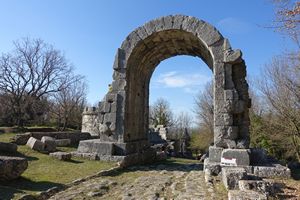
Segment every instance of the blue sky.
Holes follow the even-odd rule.
[[[0,54],[12,50],[12,41],[25,37],[40,38],[64,52],[67,59],[71,61],[76,68],[76,72],[84,75],[87,79],[89,88],[88,95],[88,103],[93,104],[102,99],[107,91],[107,86],[112,80],[112,67],[116,51],[128,34],[134,29],[152,19],[171,14],[181,14],[194,16],[210,23],[216,27],[225,37],[229,39],[233,48],[241,49],[247,65],[248,74],[252,77],[258,77],[263,66],[275,56],[291,46],[289,41],[265,26],[269,26],[274,18],[274,8],[270,0],[250,0],[246,1],[238,0],[212,0],[206,1],[190,0],[112,0],[1,0],[0,17],[1,21],[0,38]],[[187,56],[179,56],[163,61],[156,69],[151,80],[150,103],[159,97],[163,97],[170,101],[171,107],[177,112],[184,110],[190,111],[194,105],[193,98],[211,78],[211,73],[208,67],[198,58]]]

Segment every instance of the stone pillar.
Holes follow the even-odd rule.
[[[99,136],[98,125],[98,112],[96,107],[86,107],[83,112],[82,115],[82,127],[81,131],[83,132],[87,132],[89,133],[93,136]]]

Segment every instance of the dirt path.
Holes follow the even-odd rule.
[[[185,199],[227,199],[227,193],[220,183],[219,181],[215,182],[214,186],[206,184],[204,180],[204,173],[200,164],[188,164],[167,163],[155,165],[132,167],[110,176],[105,176],[93,179],[72,187],[62,192],[58,193],[49,199],[65,200],[70,199],[96,199],[115,200],[120,199],[124,200],[157,199],[176,199],[180,200]]]

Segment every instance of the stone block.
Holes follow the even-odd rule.
[[[218,141],[218,139],[222,139],[235,140],[238,136],[238,127],[236,126],[215,126],[214,131],[214,136]]]
[[[113,67],[114,70],[117,70],[121,69],[125,67],[125,53],[123,49],[118,48],[117,52],[115,56],[115,59]]]
[[[30,136],[29,140],[28,140],[26,145],[30,147],[31,149],[42,152],[43,151],[45,150],[45,144],[39,140],[35,139],[37,138],[31,137]]]
[[[111,104],[112,103],[106,102],[102,103],[104,104],[103,107],[103,112],[105,113],[109,113],[110,112]]]
[[[171,29],[172,29],[173,21],[173,19],[171,15],[170,15],[163,17],[163,21],[164,27],[166,30]]]
[[[231,89],[229,90],[225,90],[224,93],[224,99],[227,100],[234,100],[238,98],[238,95],[236,90],[235,89]]]
[[[236,161],[236,165],[239,166],[246,166],[250,165],[250,161],[249,150],[243,149],[224,149],[222,152],[221,158],[228,159],[235,159]]]
[[[261,180],[240,180],[239,183],[239,189],[243,191],[251,190],[267,194],[274,194],[275,190],[274,185],[272,182]]]
[[[214,125],[217,126],[232,126],[233,124],[233,118],[232,114],[225,112],[227,113],[218,113],[218,115],[214,116]]]
[[[212,45],[218,41],[222,39],[222,37],[220,33],[216,30],[216,28],[205,22],[203,26],[199,26],[196,31],[198,36],[207,46],[211,46]]]
[[[110,112],[112,113],[116,113],[117,111],[117,104],[118,106],[117,102],[114,102],[110,104]]]
[[[114,91],[124,90],[126,86],[126,80],[124,79],[117,79],[119,80],[114,80],[112,83],[112,91],[116,92]]]
[[[31,136],[31,134],[29,133],[24,133],[20,134],[16,134],[12,139],[12,142],[18,145],[26,145],[27,142]]]
[[[173,17],[173,29],[180,29],[182,24],[182,20],[183,21],[185,17],[182,15],[176,15],[174,16]]]
[[[28,166],[28,162],[25,158],[6,156],[0,156],[0,181],[7,181],[12,180],[17,178],[26,170]]]
[[[245,103],[245,101],[241,100],[237,100],[239,101],[236,101],[234,106],[233,113],[238,114],[240,114],[244,112],[246,107],[247,107]]]
[[[18,145],[17,147],[17,145],[12,143],[0,142],[0,152],[8,152],[13,153],[17,152]]]
[[[236,142],[234,140],[228,139],[226,139],[219,136],[221,135],[214,134],[214,145],[217,147],[228,148],[232,149],[236,148]]]
[[[59,160],[61,160],[66,161],[71,160],[72,155],[70,154],[72,153],[62,152],[53,152],[55,153],[51,153],[48,155]]]
[[[247,174],[245,169],[244,168],[234,167],[223,167],[222,170],[222,180],[225,187],[229,190],[238,189],[239,185],[238,185],[240,180],[244,180],[247,178]]]
[[[264,178],[287,178],[287,179],[291,177],[291,172],[289,168],[280,165],[277,165],[273,166],[255,166],[253,167],[254,173],[254,175]]]
[[[99,111],[101,114],[105,114],[104,105],[105,102],[101,101],[99,103]]]
[[[45,151],[50,152],[55,152],[56,150],[56,143],[54,138],[47,136],[43,136],[41,140],[45,145]]]
[[[266,194],[264,194],[254,191],[249,190],[245,191],[237,190],[230,190],[228,193],[228,200],[266,200],[268,199]]]
[[[47,141],[55,141],[55,138],[48,136],[44,136],[41,138],[41,142],[45,143]]]
[[[224,149],[220,147],[210,146],[209,149],[209,161],[214,162],[220,162],[221,160],[221,155],[223,150]]]
[[[210,158],[206,158],[205,160],[204,158],[204,168],[205,172],[209,173],[211,175],[217,176],[221,171],[221,167],[219,162],[212,162],[208,159]]]
[[[106,113],[104,116],[104,123],[111,122],[115,122],[116,120],[116,113]]]
[[[241,50],[238,49],[236,50],[227,51],[224,62],[227,63],[234,64],[242,62],[242,54]]]
[[[69,139],[57,139],[56,141],[55,139],[56,146],[61,147],[65,147],[70,145],[71,144],[71,140]]]
[[[110,142],[102,142],[98,139],[92,139],[94,140],[90,140],[80,141],[77,151],[77,152],[82,153],[95,153],[99,155],[114,155],[114,143]]]

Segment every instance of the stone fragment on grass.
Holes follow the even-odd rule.
[[[37,138],[31,137],[30,136],[29,140],[28,140],[26,145],[30,147],[31,149],[42,152],[43,151],[45,150],[45,144],[39,140],[35,139]]]
[[[70,154],[72,153],[62,152],[56,152],[48,154],[52,157],[57,158],[55,159],[66,161],[71,160],[72,155]]]
[[[54,138],[47,136],[43,136],[41,140],[45,145],[45,150],[48,152],[55,152],[56,150],[56,143]]]
[[[28,161],[24,158],[16,157],[0,156],[0,180],[3,181],[12,180],[17,178],[27,169],[28,165]]]

